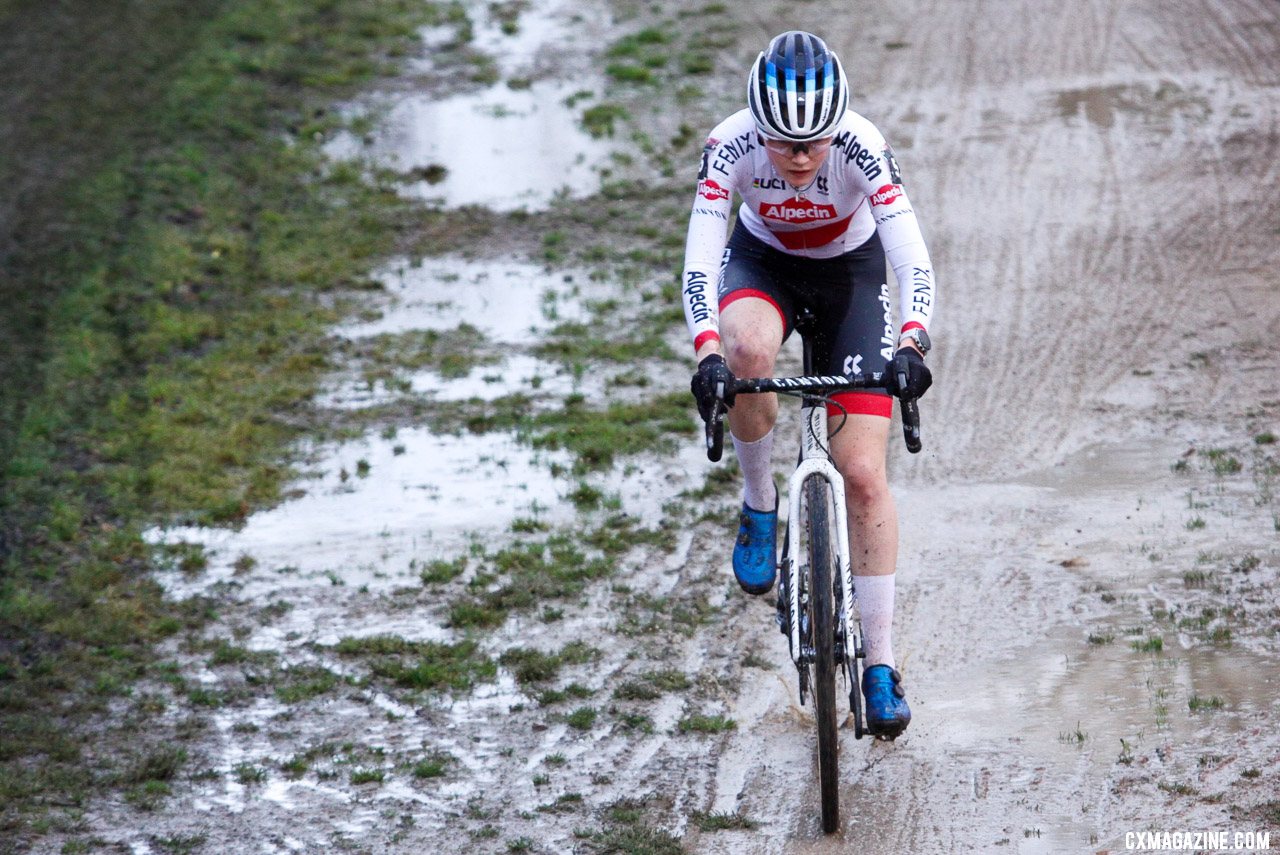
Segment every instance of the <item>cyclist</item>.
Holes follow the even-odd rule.
[[[848,83],[839,59],[817,35],[792,30],[775,37],[755,61],[748,78],[747,107],[717,125],[706,140],[688,232],[682,286],[684,308],[699,364],[691,386],[704,420],[712,412],[717,384],[736,376],[772,377],[776,357],[801,308],[808,308],[818,323],[812,334],[816,367],[824,373],[844,375],[882,370],[900,352],[910,365],[904,388],[838,393],[828,415],[849,415],[832,439],[830,452],[846,483],[850,534],[866,656],[863,684],[870,732],[892,738],[903,732],[911,717],[893,655],[891,637],[898,539],[896,510],[886,479],[886,458],[893,394],[917,398],[933,382],[923,360],[931,346],[927,331],[935,304],[933,266],[891,149],[873,123],[848,108]],[[776,569],[777,490],[772,477],[771,455],[778,404],[775,395],[751,395],[728,403],[731,437],[744,477],[743,503],[732,565],[738,584],[749,594],[764,594],[773,587]],[[886,253],[897,279],[901,328],[894,333],[885,263]],[[734,191],[742,198],[736,224],[725,245]]]

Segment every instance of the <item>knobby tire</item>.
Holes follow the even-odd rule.
[[[836,688],[836,676],[839,666],[835,654],[835,624],[832,582],[836,568],[831,541],[832,501],[829,486],[824,478],[812,476],[805,481],[804,490],[808,514],[809,611],[815,657],[812,670],[814,707],[818,736],[818,760],[823,832],[833,834],[839,827],[839,781]]]

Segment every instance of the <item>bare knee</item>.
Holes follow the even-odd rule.
[[[736,336],[729,344],[726,357],[729,368],[737,377],[764,377],[771,376],[777,353],[776,345],[766,336],[756,336],[748,334]]]
[[[841,471],[844,481],[847,501],[855,508],[868,508],[875,507],[889,495],[886,472],[883,461],[867,455],[856,455],[842,462]]]

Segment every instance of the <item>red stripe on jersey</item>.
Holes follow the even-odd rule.
[[[832,401],[840,404],[849,415],[869,415],[890,418],[892,414],[893,399],[890,395],[861,391],[839,392],[831,396]],[[827,410],[829,417],[844,414],[834,403],[827,403]]]
[[[732,303],[745,298],[754,298],[761,299],[772,305],[777,312],[785,330],[787,325],[787,321],[782,309],[772,296],[763,291],[747,288],[735,290],[726,295],[719,303],[719,308],[721,312]]]
[[[842,236],[847,230],[853,217],[853,213],[838,221],[813,228],[793,231],[770,230],[786,249],[795,250],[811,249],[826,245]]]
[[[905,333],[913,329],[919,329],[923,330],[926,328],[920,322],[912,321],[902,327],[901,333]]]

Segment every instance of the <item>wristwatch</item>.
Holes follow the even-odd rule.
[[[909,339],[913,341],[923,355],[927,355],[932,347],[931,341],[926,331],[922,328],[916,327],[901,334],[899,340],[899,347],[905,340]]]

